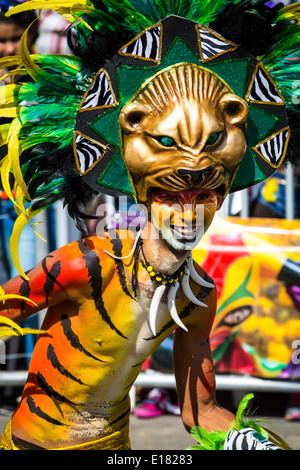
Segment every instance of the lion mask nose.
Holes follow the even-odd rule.
[[[195,186],[200,186],[210,177],[214,174],[215,170],[216,170],[214,166],[210,166],[203,169],[199,170],[179,169],[177,172],[180,176],[189,181],[189,183]]]

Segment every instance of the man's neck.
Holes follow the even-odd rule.
[[[159,271],[163,274],[170,275],[177,271],[186,259],[190,253],[190,250],[186,250],[178,251],[171,248],[158,234],[157,230],[151,222],[148,222],[144,228],[142,233],[143,243],[143,253],[147,262],[152,266],[155,271]]]

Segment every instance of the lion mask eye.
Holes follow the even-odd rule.
[[[219,139],[222,134],[222,132],[215,132],[211,134],[210,135],[207,140],[206,145],[210,146],[215,144]]]
[[[172,137],[166,136],[161,136],[163,137],[158,137],[156,138],[163,146],[168,147],[172,147],[174,146],[176,142],[175,141]]]

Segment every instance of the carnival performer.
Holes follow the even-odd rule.
[[[31,55],[26,48],[27,30],[22,38],[19,56],[0,60],[0,69],[10,67],[10,76],[18,71],[29,73],[34,82],[2,86],[0,115],[13,118],[11,124],[0,127],[2,142],[9,150],[0,165],[4,189],[14,202],[18,217],[11,239],[12,256],[21,274],[2,286],[2,336],[23,332],[16,323],[46,307],[47,313],[29,366],[28,377],[20,402],[0,441],[2,449],[130,449],[129,428],[130,403],[129,392],[146,358],[175,330],[174,349],[174,368],[183,423],[188,430],[202,427],[206,443],[208,432],[218,449],[247,448],[279,449],[259,427],[246,425],[239,412],[236,416],[218,405],[215,398],[215,382],[209,337],[216,310],[216,291],[213,281],[192,259],[192,252],[209,226],[228,193],[250,186],[269,177],[284,161],[292,160],[297,139],[298,115],[294,104],[292,83],[299,72],[299,5],[269,8],[261,1],[222,1],[90,0],[73,3],[68,0],[31,0],[9,11],[9,15],[31,9],[51,8],[67,17],[77,37],[73,55]],[[98,193],[132,196],[144,210],[146,222],[139,230],[109,231],[73,242],[51,253],[29,272],[24,273],[18,259],[18,238],[21,230],[39,211],[62,199],[80,229],[84,229],[84,207]],[[14,198],[8,184],[10,171],[15,177]]]

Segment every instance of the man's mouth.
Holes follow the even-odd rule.
[[[200,228],[196,226],[186,227],[176,225],[172,225],[174,226],[171,226],[171,229],[175,238],[189,242],[191,242],[195,241],[199,232]]]

